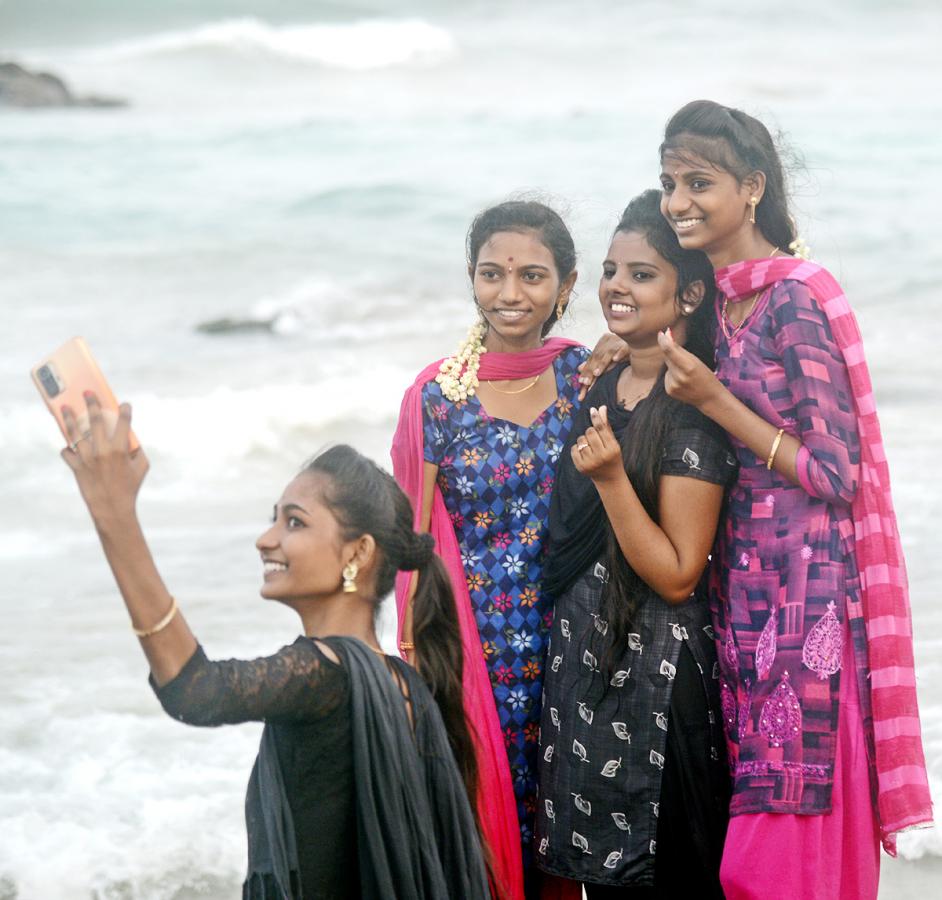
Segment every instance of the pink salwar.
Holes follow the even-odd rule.
[[[831,813],[820,815],[800,815],[761,813],[732,816],[728,828],[719,877],[727,900],[782,900],[875,900],[878,891],[880,830],[871,800],[869,766],[850,634],[845,633]]]

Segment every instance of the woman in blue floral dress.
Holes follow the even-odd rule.
[[[556,467],[570,429],[580,389],[579,368],[589,352],[576,342],[545,337],[566,308],[576,276],[574,245],[558,214],[538,202],[508,202],[485,211],[474,222],[468,236],[469,271],[481,320],[454,358],[426,367],[406,394],[393,447],[394,471],[415,504],[418,527],[431,532],[455,582],[465,647],[466,712],[477,728],[481,788],[477,810],[491,854],[495,885],[501,897],[537,896],[531,846],[536,798],[536,761],[546,641],[552,621],[552,599],[542,591],[543,550]],[[401,650],[410,653],[412,626],[408,578],[399,584]]]

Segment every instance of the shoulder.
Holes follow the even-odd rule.
[[[786,279],[772,284],[769,302],[769,308],[779,321],[788,321],[809,314],[818,317],[824,316],[824,304],[828,297],[823,295],[819,285],[805,280]],[[836,286],[836,282],[828,275],[828,279]],[[826,276],[826,270],[820,270]]]
[[[733,481],[738,470],[738,464],[726,432],[714,422],[692,406],[674,401],[674,408],[669,411],[670,423],[663,447],[661,473],[669,475],[687,475],[727,485]]]
[[[406,388],[404,392],[404,402],[407,402],[409,397],[413,397],[417,394],[424,399],[428,392],[438,390],[440,394],[440,386],[436,380],[441,370],[441,366],[444,360],[438,360],[429,364],[419,371],[413,380]]]
[[[839,320],[838,327],[846,329],[848,321],[855,328],[853,316],[838,285],[821,283],[812,284],[804,281],[784,280],[773,285],[769,305],[770,323],[769,334],[781,352],[803,346],[826,347],[835,343],[835,320]]]
[[[301,651],[309,654],[321,660],[337,666],[341,665],[337,652],[333,649],[327,641],[308,637],[303,635],[298,637],[292,647],[299,647]]]
[[[345,681],[347,676],[343,655],[334,644],[334,637],[323,640],[300,635],[294,643],[284,648],[281,652],[307,661],[311,669],[319,669],[321,678],[334,678],[340,681]]]
[[[565,348],[557,358],[557,364],[565,367],[569,369],[575,369],[589,357],[590,353],[589,349],[582,345],[574,345]]]
[[[596,379],[583,402],[583,406],[587,409],[592,406],[597,407],[604,404],[610,405],[616,401],[617,381],[624,370],[630,364],[626,361],[614,365]]]
[[[444,400],[444,396],[442,392],[441,386],[433,377],[421,384],[421,395],[424,401],[431,400]]]
[[[685,403],[675,401],[676,406],[670,412],[671,424],[669,434],[681,431],[691,431],[702,435],[703,440],[721,444],[725,447],[730,446],[727,434],[718,424],[694,407]]]
[[[434,424],[439,428],[446,427],[445,423],[453,420],[455,416],[460,414],[460,410],[464,407],[464,403],[457,403],[445,396],[441,385],[433,379],[423,385],[421,391],[421,402],[422,412],[426,425]]]

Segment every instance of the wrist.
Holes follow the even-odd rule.
[[[721,424],[725,414],[728,410],[728,401],[732,396],[726,387],[716,378],[714,386],[701,403],[697,404],[698,410],[711,419]]]
[[[618,487],[627,481],[627,475],[619,459],[618,464],[613,464],[608,467],[594,471],[590,475],[591,479],[600,493],[604,490]]]
[[[112,507],[102,510],[89,509],[97,532],[104,539],[141,531],[137,517],[134,503],[128,506]]]

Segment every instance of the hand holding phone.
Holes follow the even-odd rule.
[[[109,435],[114,433],[119,418],[119,406],[115,397],[84,340],[80,337],[73,337],[31,370],[31,375],[50,412],[56,420],[63,435],[74,451],[76,443],[89,437],[91,429],[85,397],[89,392],[97,397],[103,420]],[[70,437],[63,413],[63,407],[71,408],[75,416],[75,435]],[[128,449],[132,454],[139,449],[139,443],[133,432],[128,433]]]
[[[79,489],[100,534],[103,526],[113,527],[119,522],[122,529],[133,528],[136,522],[135,510],[137,495],[149,468],[147,457],[141,449],[130,453],[129,446],[131,408],[127,403],[119,406],[116,426],[112,429],[105,421],[104,410],[94,392],[87,392],[83,399],[83,408],[89,423],[88,435],[79,434],[77,412],[67,405],[62,410],[69,446],[60,453],[75,476]]]

